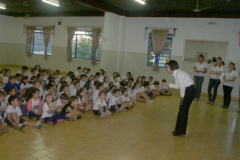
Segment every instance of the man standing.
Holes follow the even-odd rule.
[[[189,109],[192,102],[195,97],[196,93],[193,80],[191,78],[188,73],[179,69],[179,65],[178,64],[175,60],[170,60],[172,61],[167,62],[167,69],[168,73],[174,74],[173,75],[175,79],[175,84],[162,83],[162,87],[163,85],[167,85],[171,88],[180,89],[181,100],[180,105],[179,111],[176,124],[175,131],[172,132],[174,136],[176,136],[185,135],[186,133],[187,126],[188,116]]]

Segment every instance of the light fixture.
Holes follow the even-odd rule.
[[[0,9],[7,9],[3,6],[0,6]]]
[[[59,5],[59,4],[53,1],[47,0],[41,0],[44,2],[58,7]]]
[[[134,0],[138,2],[139,2],[139,3],[144,5],[145,4],[146,4],[144,0]]]

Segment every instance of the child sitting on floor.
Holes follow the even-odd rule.
[[[53,115],[53,112],[54,114],[56,107],[56,103],[58,102],[54,101],[53,103],[53,95],[49,93],[47,94],[46,94],[43,107],[42,119],[44,119],[44,122],[48,124],[49,125],[56,124],[59,119],[64,119],[65,117],[64,118],[61,114],[57,114]]]
[[[110,116],[111,114],[111,113],[108,109],[107,105],[105,101],[105,95],[104,91],[100,91],[102,92],[99,92],[99,97],[96,102],[93,108],[93,112],[94,114],[103,118],[107,116]]]
[[[43,120],[41,120],[37,123],[31,123],[26,121],[22,118],[21,117],[22,113],[20,108],[19,105],[18,97],[16,96],[10,96],[8,102],[10,105],[6,108],[7,117],[6,117],[4,122],[8,124],[9,125],[13,125],[15,129],[16,128],[19,128],[17,129],[22,130],[25,126],[38,127],[36,128],[41,129],[43,122]]]
[[[69,104],[68,102],[62,109],[61,114],[64,119],[67,118],[71,121],[73,121],[77,119],[81,119],[82,117],[82,116],[77,114],[81,113],[77,110],[78,104],[79,99],[75,96],[71,96],[69,100]]]
[[[81,88],[78,93],[79,100],[78,105],[78,110],[82,111],[84,113],[87,111],[92,110],[93,106],[93,105],[88,103],[88,99],[87,97],[86,90],[83,88]]]
[[[26,92],[27,109],[28,111],[28,118],[29,118],[34,121],[41,118],[42,116],[42,104],[40,98],[39,99],[40,90],[36,88],[30,87],[32,88],[29,88]]]
[[[62,108],[67,104],[69,100],[69,96],[65,93],[62,93],[60,97],[57,101],[56,106],[56,113],[61,113]]]
[[[122,93],[122,95],[120,96],[122,100],[122,103],[120,104],[126,104],[126,109],[129,110],[129,108],[133,108],[133,102],[131,100],[129,95],[128,94],[128,89],[127,88],[123,88]]]
[[[125,109],[128,105],[126,103],[122,103],[122,98],[120,98],[120,91],[118,89],[114,89],[113,91],[113,95],[111,99],[108,104],[108,108],[112,110],[110,111],[122,112],[120,111],[124,111],[127,109]]]

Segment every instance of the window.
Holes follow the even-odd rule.
[[[167,63],[170,59],[171,60],[172,41],[172,36],[173,36],[172,34],[168,34],[168,36],[164,49],[160,53],[158,59],[159,57],[159,67],[162,68],[166,68],[166,61]],[[149,33],[149,42],[148,46],[147,61],[147,66],[153,66],[154,61],[155,59],[153,47],[152,42],[152,33]]]
[[[33,54],[44,55],[45,48],[43,39],[42,30],[35,30],[35,31],[32,43],[31,44],[31,53]],[[51,34],[51,38],[49,43],[47,47],[47,55],[51,55],[52,49],[52,36]],[[26,47],[26,54],[28,51],[28,42],[27,40]]]
[[[90,31],[76,31],[72,41],[72,58],[82,59],[87,60],[91,60],[92,58],[93,49],[92,46],[92,32]],[[96,60],[99,61],[100,61],[101,47],[101,36],[100,38],[100,42],[98,48],[96,52]]]

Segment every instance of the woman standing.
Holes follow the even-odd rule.
[[[231,93],[234,86],[234,82],[237,76],[237,72],[234,70],[236,70],[235,68],[235,64],[232,62],[230,62],[229,65],[229,71],[225,73],[224,77],[223,78],[224,82],[223,86],[224,96],[224,105],[221,107],[226,108],[228,108],[230,104],[231,100]]]
[[[188,118],[188,114],[190,106],[196,94],[196,92],[192,78],[189,75],[189,74],[184,71],[179,69],[179,65],[178,64],[175,60],[170,60],[172,61],[167,62],[167,69],[168,73],[174,74],[173,75],[175,79],[175,84],[162,83],[162,86],[167,85],[171,88],[180,89],[181,100],[180,105],[179,111],[176,124],[175,131],[172,132],[174,136],[176,136],[185,135],[186,133]]]
[[[198,60],[199,62],[196,63],[194,67],[195,72],[196,72],[194,77],[194,81],[196,90],[196,95],[195,100],[197,100],[198,101],[200,97],[201,93],[202,86],[204,79],[204,74],[207,73],[207,65],[204,61],[204,57],[203,55],[199,55]]]
[[[218,57],[216,63],[211,69],[209,73],[211,74],[209,82],[208,91],[208,95],[209,101],[205,103],[209,104],[214,105],[214,102],[216,98],[217,94],[217,90],[221,82],[220,79],[220,75],[222,74],[223,70],[223,66],[221,64],[222,58],[220,57]],[[212,94],[212,88],[214,88],[213,95]]]

